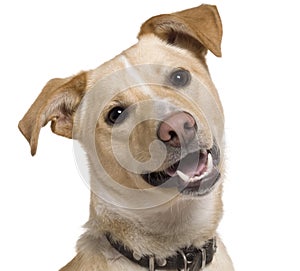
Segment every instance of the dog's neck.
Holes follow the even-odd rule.
[[[146,210],[131,210],[119,208],[110,205],[106,202],[102,202],[96,195],[92,196],[90,221],[86,224],[88,229],[87,233],[96,237],[100,237],[108,233],[117,240],[122,240],[123,244],[135,252],[142,255],[160,255],[164,257],[170,256],[179,248],[192,246],[201,247],[206,241],[214,236],[221,215],[222,205],[220,197],[217,195],[221,193],[221,184],[217,189],[210,194],[202,198],[192,199],[178,199],[172,203]]]

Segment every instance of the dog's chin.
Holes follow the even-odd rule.
[[[146,182],[152,186],[164,188],[176,187],[181,194],[194,197],[203,196],[211,192],[216,186],[221,176],[219,169],[220,159],[220,154],[218,146],[215,143],[211,149],[201,149],[197,151],[189,153],[168,167],[161,171],[146,173],[141,175]]]

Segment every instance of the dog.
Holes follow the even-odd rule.
[[[89,169],[89,183],[91,191],[90,217],[85,226],[86,230],[77,243],[77,255],[60,271],[101,271],[186,270],[233,271],[233,265],[224,245],[216,231],[222,215],[222,185],[224,174],[224,115],[218,93],[212,81],[206,62],[206,55],[208,51],[221,58],[222,23],[216,6],[204,5],[174,13],[152,17],[141,26],[137,43],[114,58],[95,69],[81,72],[67,78],[56,78],[49,81],[20,122],[18,127],[29,143],[32,155],[36,154],[40,129],[50,121],[53,133],[75,140],[75,156],[86,155]]]

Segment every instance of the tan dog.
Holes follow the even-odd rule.
[[[223,142],[224,123],[222,107],[216,90],[211,80],[205,61],[205,56],[208,49],[217,56],[221,56],[222,25],[216,6],[202,5],[195,8],[171,14],[153,17],[144,23],[139,34],[139,42],[110,61],[95,69],[68,78],[50,80],[19,124],[19,128],[30,144],[32,156],[36,153],[40,129],[50,121],[53,133],[77,140],[83,148],[88,158],[91,190],[90,218],[86,225],[86,231],[77,244],[78,255],[61,271],[180,270],[233,270],[232,264],[221,241],[216,232],[222,213]],[[81,154],[76,144],[75,149],[76,157],[80,158]]]

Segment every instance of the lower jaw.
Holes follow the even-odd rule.
[[[171,177],[166,181],[162,184],[161,183],[160,188],[176,188],[181,195],[195,197],[204,196],[208,194],[215,188],[221,177],[221,174],[216,170],[213,172],[208,176],[207,177],[195,182],[191,183],[186,183],[178,176]]]
[[[213,191],[219,182],[221,175],[219,174],[212,184],[208,185],[210,186],[202,187],[198,187],[198,189],[191,188],[189,187],[185,188],[179,192],[183,195],[186,196],[198,197],[203,196],[204,196],[208,194]]]

